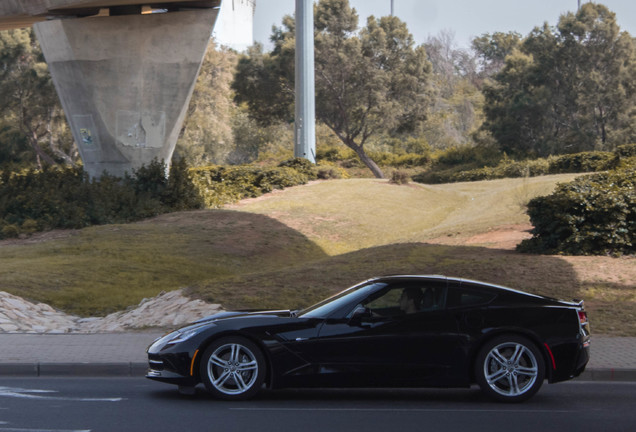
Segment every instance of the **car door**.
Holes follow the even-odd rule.
[[[360,316],[350,313],[342,317],[337,316],[326,320],[320,330],[312,355],[320,364],[325,385],[413,386],[445,383],[454,364],[458,341],[457,322],[453,316],[449,315],[445,307],[446,281],[429,282],[396,282],[360,302],[356,309],[365,308],[367,312]],[[420,290],[421,295],[417,309],[407,313],[400,305],[407,290]]]

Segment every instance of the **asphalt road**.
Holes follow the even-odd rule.
[[[635,431],[636,427],[636,383],[571,382],[544,386],[534,398],[523,404],[511,405],[494,403],[484,398],[478,390],[298,390],[266,391],[253,401],[237,403],[215,401],[199,390],[195,396],[185,396],[178,393],[175,387],[138,378],[2,378],[0,382],[0,432],[85,431],[277,431],[418,431],[496,431],[500,430],[529,431]]]

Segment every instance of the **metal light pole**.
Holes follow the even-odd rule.
[[[391,0],[391,16],[394,16],[394,0]]]
[[[315,100],[314,73],[313,0],[296,0],[296,35],[295,74],[295,142],[294,153],[295,157],[304,158],[315,164]]]

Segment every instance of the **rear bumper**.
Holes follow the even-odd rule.
[[[590,357],[590,353],[589,342],[586,346],[582,346],[578,353],[576,365],[571,378],[578,377],[585,369],[589,361]]]
[[[575,344],[565,344],[555,349],[555,354],[556,360],[555,364],[556,368],[550,376],[549,382],[554,383],[568,380],[577,377],[583,373],[590,359],[589,337],[587,337]]]

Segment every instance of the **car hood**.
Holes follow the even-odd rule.
[[[214,314],[203,318],[193,323],[194,324],[205,324],[224,320],[228,320],[238,318],[257,316],[267,316],[292,317],[292,311],[288,310],[268,310],[264,311],[258,310],[250,310],[248,311],[227,311]]]

